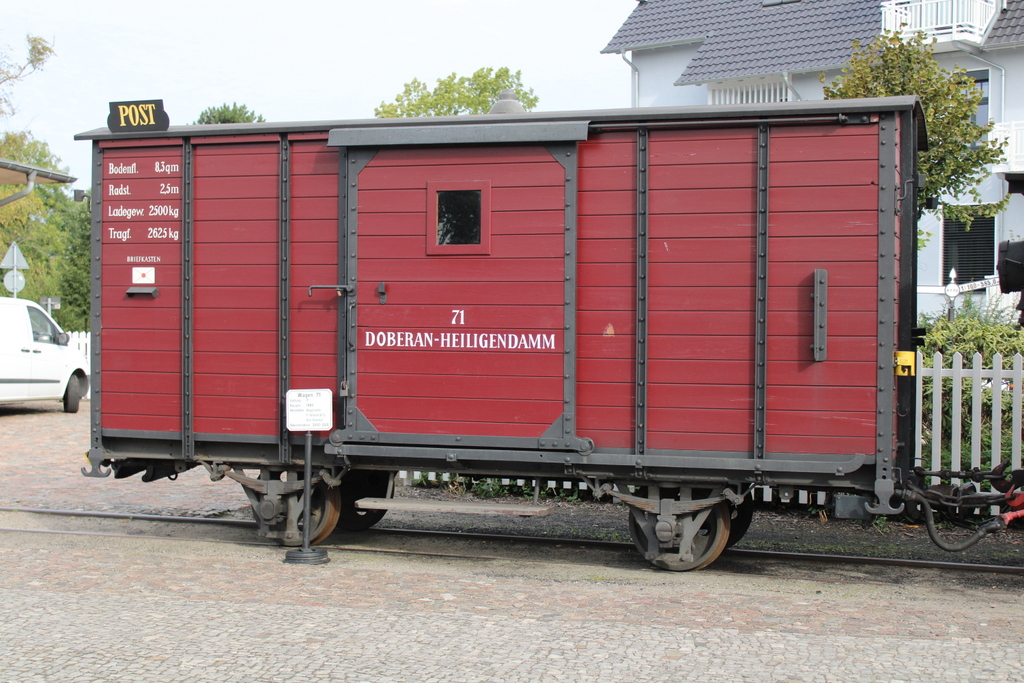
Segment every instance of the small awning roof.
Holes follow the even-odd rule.
[[[69,175],[13,161],[8,159],[0,158],[0,185],[23,185],[28,184],[28,175],[35,170],[35,183],[74,183],[77,179]]]

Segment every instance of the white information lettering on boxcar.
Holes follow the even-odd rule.
[[[108,217],[115,217],[124,218],[130,220],[136,217],[143,215],[145,210],[141,208],[125,207],[122,205],[116,207],[112,206],[108,206]]]
[[[173,241],[178,241],[179,235],[179,231],[173,228],[161,227],[148,227],[147,239],[169,239]]]
[[[137,163],[127,164],[122,163],[118,164],[111,162],[108,165],[108,173],[111,175],[130,175],[138,173],[137,167]]]
[[[110,184],[108,187],[108,191],[109,195],[113,196],[130,195],[131,193],[129,185],[125,184],[118,185]]]
[[[166,173],[168,174],[180,172],[180,164],[172,164],[161,160],[155,162],[154,167],[155,172],[160,173]]]
[[[557,351],[556,333],[486,332],[479,333],[469,332],[446,332],[374,331],[366,330],[364,338],[364,348],[421,348],[444,349],[489,350],[515,350],[519,351],[542,350]]]

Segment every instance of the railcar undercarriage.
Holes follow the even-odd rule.
[[[628,506],[628,529],[638,552],[653,565],[673,572],[705,568],[745,535],[754,514],[753,485],[709,485],[689,486],[667,481],[618,480],[604,483],[586,476],[583,481],[598,499],[608,496]],[[1024,517],[1024,470],[1009,471],[1009,461],[991,470],[929,471],[915,467],[913,480],[899,484],[890,505],[906,504],[904,514],[924,523],[934,544],[951,553],[969,548],[988,535],[1005,529],[1011,521]],[[293,465],[277,465],[127,458],[107,460],[101,464],[120,478],[142,473],[143,482],[165,477],[171,478],[202,463],[215,481],[227,478],[239,482],[250,501],[259,535],[289,547],[302,543],[303,471]],[[364,531],[380,521],[386,512],[379,504],[394,497],[396,471],[318,465],[312,475],[310,509],[311,519],[310,544],[322,543],[337,529],[349,532]],[[937,527],[940,520],[973,532],[955,541],[944,538]],[[963,481],[923,487],[923,482],[934,478]],[[359,507],[361,499],[373,499],[375,506]],[[987,514],[993,507],[1000,511],[994,515]]]

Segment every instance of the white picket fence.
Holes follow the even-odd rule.
[[[952,355],[948,369],[944,367],[944,357],[937,352],[932,359],[932,367],[924,367],[922,354],[917,353],[917,388],[916,463],[930,470],[942,469],[944,452],[949,454],[948,468],[955,470],[975,468],[990,469],[1008,458],[1012,469],[1021,469],[1022,390],[1024,386],[1024,360],[1019,353],[1008,359],[997,353],[992,359],[992,369],[984,369],[984,358],[978,352],[971,358],[971,367],[964,367],[964,357],[959,353]],[[943,406],[949,404],[949,428],[943,429]],[[926,406],[924,395],[926,378],[932,391],[931,399]],[[941,379],[951,379],[951,387],[947,396]],[[965,412],[965,401],[969,401],[969,412]],[[990,397],[991,409],[985,408]],[[984,424],[991,414],[989,425]]]

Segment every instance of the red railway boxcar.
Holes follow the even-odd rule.
[[[398,469],[526,478],[576,479],[627,502],[635,543],[648,560],[672,570],[704,567],[746,531],[754,486],[853,493],[874,512],[897,512],[900,484],[909,474],[915,384],[894,363],[895,352],[910,350],[915,313],[915,164],[923,133],[916,99],[890,98],[780,104],[327,122],[99,129],[78,136],[94,141],[92,474],[160,478],[200,465],[245,486],[263,534],[290,545],[299,541],[304,435],[288,433],[283,413],[286,391],[331,388],[335,398],[334,429],[313,434],[312,535],[320,541],[335,527],[362,529],[381,518]]]

